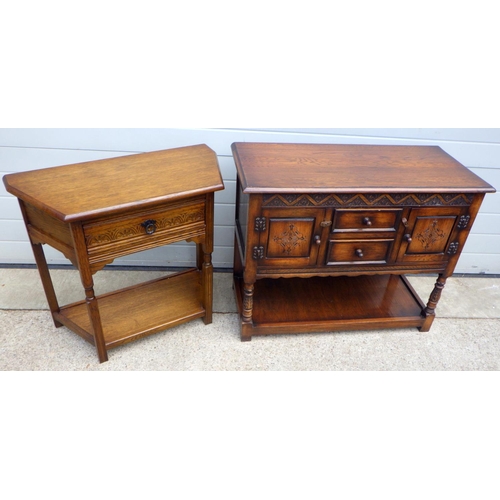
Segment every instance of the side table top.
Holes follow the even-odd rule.
[[[8,192],[63,221],[68,222],[88,219],[104,214],[117,214],[133,208],[154,206],[165,202],[224,189],[224,185],[220,172],[215,152],[204,144],[145,153],[4,175],[3,181]]]
[[[421,193],[436,192],[460,192],[479,193],[495,192],[494,188],[445,152],[439,146],[406,146],[360,145],[268,143],[233,143],[232,149],[243,190],[247,193],[356,193],[405,192]]]

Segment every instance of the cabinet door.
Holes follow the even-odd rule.
[[[257,250],[258,266],[297,267],[312,266],[316,264],[319,248],[321,244],[321,224],[325,215],[325,210],[313,208],[286,209],[275,208],[262,211],[260,226],[260,246]],[[256,228],[260,225],[256,223]]]
[[[467,211],[461,208],[439,208],[429,207],[412,209],[407,221],[403,221],[405,228],[398,255],[398,260],[405,262],[434,262],[445,261],[458,250],[458,244],[455,240],[457,219]]]

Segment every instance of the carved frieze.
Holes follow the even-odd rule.
[[[453,193],[432,194],[422,193],[411,193],[371,194],[368,193],[364,194],[263,194],[263,207],[314,206],[337,207],[375,207],[398,206],[468,206],[472,203],[473,195],[466,193],[459,194]]]

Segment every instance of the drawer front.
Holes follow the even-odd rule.
[[[375,239],[369,239],[365,240],[330,240],[327,255],[327,265],[379,263],[387,263],[391,248],[394,240],[390,239],[379,240]]]
[[[88,253],[91,262],[108,258],[114,258],[168,243],[185,240],[203,234],[205,230],[205,202],[203,198],[192,202],[161,209],[145,211],[123,216],[90,223],[84,225],[84,231]]]
[[[349,210],[338,209],[335,213],[335,217],[333,225],[333,231],[371,231],[375,230],[394,231],[402,213],[402,209],[386,210],[357,210],[353,209]]]

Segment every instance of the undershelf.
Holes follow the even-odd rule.
[[[202,305],[201,298],[201,273],[197,270],[190,270],[147,282],[97,297],[99,309],[106,347],[111,348],[163,330],[170,327],[198,318],[205,316],[205,310]],[[86,303],[83,301],[62,307],[54,318],[90,342],[95,343]]]
[[[421,311],[425,306],[404,276],[394,275],[375,275],[373,276],[289,278],[265,279],[257,280],[254,287],[252,325],[241,323],[247,330],[246,335],[252,335],[282,333],[302,333],[327,331],[376,329],[380,328],[421,327],[425,321]],[[238,306],[241,314],[243,302],[243,280],[235,277],[235,288]]]

